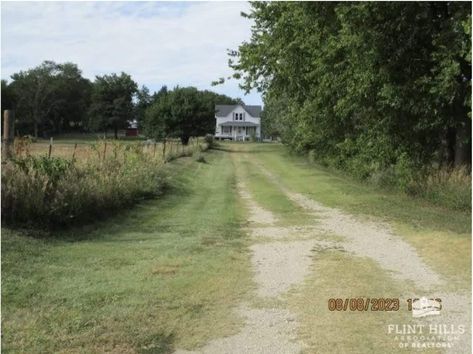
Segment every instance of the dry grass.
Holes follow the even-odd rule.
[[[420,195],[440,205],[443,205],[454,209],[470,211],[471,209],[471,172],[469,167],[463,166],[452,169],[443,169],[434,171],[428,175],[428,176],[420,189]]]
[[[297,314],[301,321],[300,336],[308,346],[306,353],[399,353],[399,348],[395,336],[389,335],[387,329],[389,324],[397,324],[401,323],[412,324],[416,322],[408,311],[405,298],[410,294],[415,293],[415,289],[410,288],[404,283],[395,281],[373,261],[364,258],[354,257],[341,251],[328,250],[314,253],[313,273],[300,288],[289,297],[289,303],[292,310]],[[360,298],[358,297],[397,298],[401,299],[399,311],[329,311],[327,301],[331,298]],[[432,350],[428,353],[438,353],[438,351]]]
[[[153,157],[169,160],[182,156],[188,156],[198,149],[205,150],[207,145],[202,138],[191,138],[187,146],[183,146],[178,139],[168,139],[165,148],[163,142],[153,143],[147,143],[144,141],[130,141],[102,140],[77,142],[76,140],[59,140],[59,142],[53,142],[51,150],[51,156],[67,159],[74,158],[79,161],[86,160],[92,157],[98,156],[102,158],[109,155],[114,153],[115,146],[124,144],[132,146],[140,146],[143,153]],[[23,138],[15,139],[15,156],[40,155],[49,155],[49,141],[44,140],[36,142]],[[99,145],[102,149],[97,149]]]
[[[177,145],[176,141],[166,144],[167,150],[157,144],[145,144],[141,142],[128,142],[104,140],[88,144],[66,143],[51,146],[41,143],[32,143],[23,139],[15,143],[15,158],[3,162],[2,175],[2,215],[4,223],[21,226],[52,228],[86,222],[130,206],[140,200],[160,195],[167,181],[164,171],[164,162],[205,150],[207,145],[196,140],[187,146]]]

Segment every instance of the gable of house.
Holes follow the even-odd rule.
[[[239,104],[235,105],[216,105],[215,110],[216,108],[216,117],[219,118],[223,118],[229,116],[229,114],[233,112],[236,108],[240,107],[244,108],[242,109],[247,112],[251,117],[258,118],[260,117],[261,110],[261,106],[255,105],[246,105]]]

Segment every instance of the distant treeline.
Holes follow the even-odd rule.
[[[230,65],[235,71],[234,77],[243,79],[245,88],[249,90],[255,88],[264,93],[265,112],[262,121],[266,135],[278,135],[295,150],[309,152],[317,160],[350,172],[361,178],[367,178],[390,169],[395,173],[427,166],[471,165],[471,2],[252,2],[252,12],[242,15],[254,20],[251,40],[240,45],[238,51],[230,52]]]
[[[129,121],[137,120],[141,131],[151,138],[178,137],[185,143],[193,136],[198,136],[213,132],[215,115],[214,108],[216,104],[233,104],[241,101],[206,90],[200,91],[192,87],[168,89],[164,85],[158,92],[151,94],[148,88],[144,86],[140,88],[130,75],[125,73],[97,76],[93,82],[84,77],[76,64],[70,63],[59,64],[51,61],[46,61],[37,67],[13,74],[10,83],[2,79],[1,86],[2,112],[6,109],[16,110],[15,133],[21,135],[31,134],[35,137],[46,137],[71,131],[92,132],[105,132],[112,129],[116,138],[119,129],[127,128]]]

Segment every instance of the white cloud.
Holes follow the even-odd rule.
[[[235,49],[241,42],[250,39],[250,20],[240,17],[240,12],[249,10],[249,4],[245,2],[187,2],[183,3],[155,2],[2,2],[2,36],[2,78],[8,78],[12,73],[35,66],[45,60],[53,60],[57,62],[71,61],[78,64],[86,77],[92,78],[96,75],[124,71],[130,74],[140,85],[144,84],[156,91],[164,83],[170,87],[191,85],[227,94],[234,97],[240,96],[249,104],[258,104],[262,101],[258,94],[253,93],[245,97],[234,81],[215,87],[210,86],[211,81],[232,74],[227,65],[226,48]]]

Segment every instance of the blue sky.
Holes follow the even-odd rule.
[[[2,79],[9,79],[11,74],[36,66],[46,59],[61,62],[70,61],[78,64],[85,77],[92,79],[97,75],[123,71],[129,73],[140,85],[147,85],[152,92],[165,85],[171,88],[177,85],[208,89],[234,97],[240,97],[248,104],[261,104],[261,95],[255,92],[245,96],[235,80],[229,81],[222,85],[213,87],[209,84],[214,80],[232,74],[228,66],[227,49],[236,49],[242,41],[249,40],[251,21],[240,16],[240,11],[248,11],[250,5],[245,2],[1,2],[1,51],[2,55],[1,74]]]

